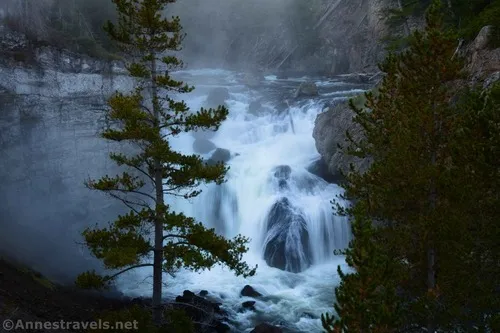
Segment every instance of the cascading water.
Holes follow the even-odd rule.
[[[288,104],[286,112],[280,112],[270,96],[283,94],[298,86],[300,80],[279,80],[268,76],[261,90],[253,91],[238,83],[233,73],[220,70],[198,70],[178,73],[179,77],[196,86],[195,92],[183,97],[194,111],[203,106],[209,90],[215,87],[227,87],[230,93],[227,103],[230,111],[228,118],[210,140],[218,147],[229,150],[231,156],[226,184],[219,186],[213,184],[202,186],[203,193],[190,201],[166,198],[175,209],[194,217],[228,237],[240,234],[251,238],[250,250],[243,258],[250,264],[259,266],[256,276],[246,279],[236,277],[227,268],[219,267],[200,273],[180,271],[175,278],[167,278],[166,296],[179,295],[186,289],[197,291],[205,288],[214,298],[220,298],[224,308],[232,315],[236,331],[247,332],[259,322],[280,323],[296,332],[315,332],[321,330],[320,313],[331,310],[334,286],[338,283],[337,265],[344,265],[343,257],[334,257],[333,250],[346,248],[350,239],[350,228],[346,218],[334,215],[330,201],[341,193],[342,189],[308,172],[307,168],[318,156],[312,136],[315,117],[322,109],[325,101],[341,98],[360,91],[340,82],[316,82],[325,91],[318,99]],[[128,274],[121,282],[122,289],[129,294],[150,296],[151,284],[137,283],[152,274],[149,270]],[[245,284],[249,284],[264,295],[255,305],[257,311],[239,312],[240,304],[247,299],[240,297],[240,291]],[[194,135],[187,133],[176,138],[172,143],[174,148],[185,153],[193,153]],[[250,102],[267,97],[262,105],[263,111],[258,116],[247,113]],[[210,159],[211,152],[203,156]]]

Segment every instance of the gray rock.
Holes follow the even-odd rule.
[[[231,157],[231,154],[229,150],[222,148],[217,148],[213,153],[207,162],[208,165],[215,165],[215,164],[220,162],[225,163],[229,161]]]
[[[348,130],[356,141],[363,138],[362,128],[353,121],[354,114],[347,103],[341,103],[333,107],[328,108],[317,116],[313,132],[316,147],[322,158],[328,167],[329,173],[335,178],[341,178],[339,170],[348,173],[351,162],[357,170],[363,172],[367,170],[371,162],[371,159],[362,159],[345,154],[342,150],[338,148],[338,145],[345,147],[348,143],[345,134]]]
[[[216,148],[215,144],[211,141],[206,139],[196,139],[193,143],[193,149],[196,153],[205,154],[215,149],[217,149]]]
[[[243,84],[251,88],[255,88],[260,87],[265,78],[259,73],[248,73],[246,74],[245,74],[242,80]]]
[[[195,139],[200,139],[209,140],[213,138],[216,134],[218,132],[211,130],[195,130],[197,131],[192,131],[191,134]]]
[[[229,94],[229,90],[227,88],[223,87],[216,87],[211,90],[208,95],[203,107],[208,108],[215,108],[221,105],[225,105],[226,100],[228,100],[230,96]]]
[[[492,36],[493,26],[489,25],[490,26],[484,26],[480,31],[474,40],[474,49],[477,50],[481,50],[486,49],[489,44],[490,44],[491,36]]]
[[[267,323],[263,323],[258,325],[249,333],[281,333],[283,332],[281,328]]]
[[[318,94],[318,90],[316,84],[312,82],[303,82],[303,84],[302,82],[296,91],[295,90],[294,98],[297,98],[303,96],[317,96]]]
[[[269,266],[295,273],[300,272],[308,268],[312,262],[312,255],[309,242],[309,236],[307,228],[307,224],[301,212],[291,205],[290,201],[286,198],[282,198],[273,205],[267,219],[267,234],[264,252],[264,258]]]
[[[255,305],[256,302],[254,301],[246,301],[241,304],[242,309],[240,310],[243,311],[248,311],[246,310],[254,311],[256,310],[254,305]]]
[[[243,289],[241,290],[240,295],[246,297],[257,297],[262,296],[262,294],[258,292],[252,287],[249,285],[245,285]]]
[[[249,104],[248,109],[248,113],[256,116],[260,114],[262,110],[262,104],[258,101],[253,101]]]

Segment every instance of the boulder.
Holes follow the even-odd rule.
[[[307,166],[306,170],[312,174],[317,176],[329,183],[339,183],[342,179],[342,178],[338,176],[336,177],[332,174],[330,172],[328,166],[321,157],[314,161],[308,166]]]
[[[313,96],[317,96],[319,95],[317,87],[315,83],[311,82],[302,82],[295,92],[294,97],[295,98],[297,98],[303,96],[308,97]]]
[[[254,301],[246,301],[241,304],[241,310],[242,312],[247,311],[254,311],[256,310],[254,305],[255,305],[256,302]]]
[[[287,165],[282,165],[275,167],[273,171],[274,172],[273,176],[278,179],[278,185],[279,189],[283,190],[289,188],[288,183],[291,173],[291,167]]]
[[[265,79],[263,75],[258,73],[248,73],[246,74],[245,74],[242,80],[243,84],[251,88],[255,88],[260,87],[262,83]]]
[[[195,131],[190,132],[192,133],[190,134],[196,139],[200,139],[209,140],[213,138],[216,134],[218,132],[211,130],[203,130],[199,129]]]
[[[199,292],[199,296],[204,297],[206,297],[208,295],[208,291],[206,290],[202,290]]]
[[[230,96],[229,94],[229,90],[227,88],[223,87],[216,87],[211,90],[208,95],[203,107],[208,108],[215,108],[219,106],[220,105],[225,105],[226,100],[228,100]]]
[[[231,154],[229,150],[222,148],[216,148],[207,162],[208,165],[214,165],[220,162],[225,163],[229,161],[231,157]]]
[[[312,264],[312,254],[310,248],[308,231],[306,222],[300,211],[295,207],[293,207],[287,198],[282,198],[273,205],[267,219],[267,233],[265,241],[264,254],[264,258],[269,266],[296,273],[306,269]]]
[[[256,116],[260,114],[262,110],[262,104],[258,101],[253,101],[249,104],[248,109],[248,113]]]
[[[216,148],[215,144],[211,141],[206,139],[196,139],[193,143],[193,150],[197,153],[201,154],[205,154],[208,153]]]
[[[249,285],[245,285],[243,289],[241,290],[240,295],[246,297],[253,297],[253,298],[262,296],[262,294],[258,292],[252,287]]]
[[[281,328],[277,326],[272,325],[267,323],[263,323],[258,325],[249,333],[281,333],[283,332]]]
[[[338,145],[345,147],[348,143],[345,133],[347,129],[355,140],[359,140],[363,138],[363,131],[361,127],[353,121],[354,114],[347,103],[343,102],[336,105],[336,106],[325,109],[322,113],[318,114],[313,131],[313,136],[316,148],[328,168],[328,172],[332,175],[333,179],[341,179],[340,169],[347,174],[350,170],[349,166],[352,163],[355,169],[361,172],[366,171],[371,163],[371,158],[364,159],[348,155],[338,148]]]
[[[192,292],[186,289],[181,296],[176,297],[175,302],[171,305],[176,309],[182,309],[195,323],[195,330],[200,331],[206,327],[202,325],[208,325],[214,327],[212,332],[223,333],[230,332],[230,327],[223,322],[228,321],[227,313],[220,308],[221,304],[210,301],[202,297],[196,295]]]

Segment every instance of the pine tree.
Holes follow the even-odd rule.
[[[355,120],[364,128],[365,138],[362,142],[354,142],[349,153],[361,157],[371,156],[375,161],[365,175],[354,172],[349,175],[346,190],[348,198],[355,199],[353,231],[358,238],[347,253],[347,261],[355,270],[353,275],[343,273],[341,285],[337,289],[336,309],[341,317],[333,325],[345,331],[369,331],[383,327],[384,321],[389,332],[414,328],[418,331],[425,327],[429,333],[439,328],[449,329],[452,318],[459,312],[471,310],[457,305],[459,290],[466,287],[468,280],[461,272],[460,255],[470,255],[473,242],[468,235],[471,223],[463,214],[463,203],[472,204],[468,201],[455,201],[453,194],[461,193],[464,176],[455,173],[457,166],[455,149],[461,153],[468,152],[457,148],[456,131],[468,122],[463,121],[464,113],[457,109],[452,102],[457,94],[457,84],[464,76],[462,60],[455,55],[456,41],[453,34],[444,28],[440,1],[434,1],[426,15],[426,29],[413,33],[408,49],[399,54],[390,54],[379,68],[386,73],[376,95],[367,92],[365,108],[357,108],[351,101],[351,107],[356,114]],[[392,296],[396,289],[400,297],[387,299],[389,308],[400,310],[400,320],[385,316],[376,302],[359,302],[365,297],[367,282],[371,276],[379,276],[379,267],[372,263],[386,259],[400,280],[386,282]],[[369,228],[360,226],[360,217],[355,215],[364,214],[369,221],[377,221],[377,230],[374,235]],[[375,257],[362,262],[360,254],[372,248]],[[363,317],[367,312],[372,315]]]
[[[139,149],[136,155],[128,155],[118,152],[111,153],[110,158],[120,166],[128,167],[131,171],[112,177],[106,175],[98,180],[88,180],[87,187],[102,191],[123,202],[131,211],[127,214],[119,217],[106,228],[88,228],[83,234],[86,244],[95,257],[102,260],[107,269],[121,269],[115,275],[99,276],[94,271],[81,274],[77,280],[78,285],[86,287],[103,287],[124,272],[140,267],[153,267],[153,322],[161,325],[162,310],[161,303],[163,272],[171,273],[182,267],[195,270],[210,268],[218,263],[225,264],[237,274],[245,276],[252,275],[256,271],[240,260],[247,249],[248,239],[239,235],[231,240],[227,240],[184,214],[173,212],[165,200],[167,195],[191,198],[199,194],[198,185],[204,182],[222,183],[227,169],[223,164],[208,166],[198,155],[184,155],[173,150],[168,139],[184,132],[201,129],[216,131],[229,112],[223,105],[215,109],[202,109],[197,112],[191,112],[184,101],[176,101],[169,95],[190,92],[193,88],[171,77],[170,72],[183,64],[171,52],[178,51],[183,37],[179,17],[174,17],[169,20],[161,17],[166,6],[176,0],[111,0],[116,6],[118,14],[118,25],[108,22],[105,29],[113,40],[119,43],[131,60],[127,67],[131,76],[137,79],[137,88],[130,94],[117,93],[108,100],[110,121],[114,124],[102,133],[103,138],[118,142],[129,142]],[[151,253],[154,259],[150,263]]]

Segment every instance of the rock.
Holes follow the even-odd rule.
[[[281,165],[274,168],[274,177],[278,179],[278,185],[280,189],[288,189],[288,181],[290,178],[291,171],[291,167],[287,165]]]
[[[336,177],[332,174],[330,172],[328,168],[328,166],[321,157],[311,163],[306,169],[309,172],[321,178],[327,182],[330,183],[338,183],[342,180],[340,176]]]
[[[476,84],[481,84],[485,87],[489,86],[493,80],[495,82],[495,73],[500,72],[500,48],[491,48],[492,26],[485,26],[480,31],[474,41],[467,46],[465,53],[467,56],[467,64],[466,68],[470,75],[469,85],[472,86]]]
[[[286,72],[279,72],[278,74],[277,72],[276,78],[281,80],[283,79],[287,79],[289,78]]]
[[[296,91],[295,90],[294,98],[297,98],[303,96],[316,96],[319,94],[318,91],[316,84],[312,82],[303,82],[303,84],[302,82]]]
[[[222,322],[218,322],[214,327],[215,332],[218,333],[227,333],[231,332],[231,328],[226,324]]]
[[[241,304],[242,308],[242,311],[251,310],[249,311],[254,311],[256,310],[254,305],[255,305],[256,302],[254,301],[246,301]]]
[[[484,26],[480,31],[474,40],[473,44],[476,51],[486,49],[490,43],[493,30],[493,26],[489,25],[490,26]]]
[[[219,106],[220,105],[224,105],[226,101],[230,97],[228,88],[223,87],[216,87],[211,90],[208,95],[203,107],[208,108],[215,108]]]
[[[306,269],[311,265],[312,259],[312,255],[309,242],[309,236],[305,219],[296,208],[292,206],[287,198],[282,198],[274,204],[267,218],[267,234],[265,242],[264,258],[269,266],[292,272],[300,272]]]
[[[206,297],[208,295],[208,291],[206,290],[202,290],[199,292],[199,296],[204,297]]]
[[[354,113],[350,109],[348,103],[344,102],[336,105],[319,114],[316,119],[313,131],[313,136],[317,150],[328,167],[328,171],[332,175],[333,179],[342,179],[339,170],[348,173],[351,162],[357,171],[363,172],[367,170],[371,163],[371,159],[363,159],[344,154],[337,145],[346,146],[347,144],[345,133],[347,129],[355,140],[360,140],[363,136],[362,128],[357,124],[353,122]]]
[[[230,327],[223,323],[228,320],[227,313],[220,308],[220,304],[212,302],[202,297],[196,295],[192,292],[186,289],[181,296],[176,297],[173,307],[177,309],[183,309],[187,315],[195,322],[195,330],[198,332],[207,327],[203,325],[213,326],[215,332],[222,333],[230,332]],[[201,325],[196,323],[204,323]]]
[[[245,285],[243,289],[241,290],[240,295],[246,297],[258,297],[262,296],[262,294],[258,292],[252,287],[249,285]]]
[[[229,161],[231,157],[231,154],[229,150],[222,148],[216,148],[207,162],[208,165],[214,165],[220,162],[225,163]]]
[[[255,88],[260,87],[262,83],[265,79],[262,74],[256,73],[248,73],[246,74],[245,74],[242,80],[243,84],[251,88]]]
[[[262,110],[262,104],[258,101],[253,101],[249,104],[248,109],[248,113],[256,116],[260,114]]]
[[[283,332],[281,328],[267,323],[263,323],[258,325],[249,333],[281,333]]]
[[[193,149],[196,153],[205,154],[215,149],[216,149],[216,147],[214,143],[209,140],[205,139],[196,139],[193,143]]]
[[[216,134],[218,132],[211,130],[199,130],[201,129],[194,131],[191,132],[192,136],[196,139],[200,139],[209,140],[213,138]]]

